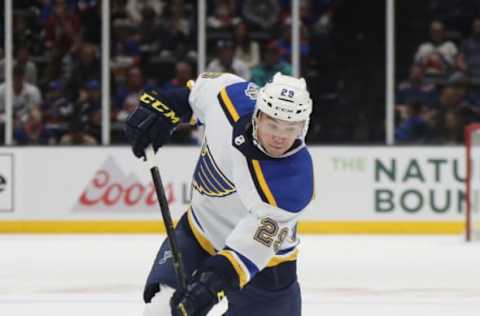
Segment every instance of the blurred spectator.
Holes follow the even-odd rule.
[[[280,8],[279,4],[277,0],[244,0],[242,8],[242,13],[247,23],[251,24],[256,27],[261,29],[268,30],[274,27],[279,18]]]
[[[322,0],[315,3],[320,7],[317,10],[319,13],[318,17],[312,27],[312,33],[315,35],[323,35],[331,32],[332,26],[333,26],[332,19],[334,16],[334,5],[331,5],[336,2],[333,0]],[[308,26],[309,25],[307,21],[302,20],[303,23]]]
[[[476,0],[428,0],[428,15],[435,17],[455,29],[451,30],[454,32],[458,31],[462,32],[467,32],[470,28],[472,20],[479,11],[480,9],[480,3]]]
[[[466,115],[468,115],[465,110],[452,108],[445,111],[443,118],[443,123],[441,127],[441,142],[444,144],[460,144],[464,142],[464,130]]]
[[[101,77],[101,65],[96,46],[85,42],[80,44],[77,50],[69,54],[68,68],[72,70],[66,74],[66,86],[68,95],[75,99],[77,98],[78,92],[88,80],[95,80],[99,81]]]
[[[109,3],[111,3],[110,8],[111,16],[111,20],[114,21],[118,19],[127,19],[128,17],[127,9],[126,5],[128,0],[113,0]]]
[[[56,0],[54,6],[53,14],[48,17],[45,28],[45,47],[50,48],[55,47],[61,51],[66,50],[71,47],[77,34],[80,32],[81,26],[81,22],[77,14],[71,12],[68,7],[65,0]]]
[[[145,89],[143,75],[141,69],[137,67],[133,67],[128,70],[126,81],[126,84],[118,87],[115,98],[115,102],[116,108],[113,110],[118,113],[116,113],[116,119],[119,121],[124,121],[130,112],[131,113],[138,105],[138,99],[140,95],[141,91]]]
[[[281,37],[275,40],[275,44],[279,47],[281,52],[280,57],[283,61],[287,62],[291,60],[292,51],[291,32],[292,32],[291,25],[291,20],[287,18],[283,23],[281,27]],[[308,60],[310,52],[310,43],[309,38],[310,36],[307,29],[302,23],[300,26],[300,51],[301,59],[302,63],[308,63]]]
[[[465,39],[462,43],[458,60],[458,65],[461,70],[468,74],[471,80],[476,84],[480,84],[480,17],[478,17],[473,20],[472,27],[472,34],[469,38]]]
[[[79,96],[75,104],[74,112],[71,117],[71,122],[77,120],[82,124],[83,130],[94,136],[98,140],[100,139],[101,125],[101,85],[99,81],[95,80],[88,80],[80,91]]]
[[[175,68],[175,77],[166,83],[163,87],[164,90],[169,90],[171,89],[185,87],[188,80],[194,79],[193,78],[193,74],[191,65],[186,62],[180,61],[176,63]]]
[[[40,106],[42,102],[42,96],[40,91],[38,87],[34,85],[30,84],[25,81],[25,68],[21,65],[16,65],[13,69],[13,109],[16,118],[22,117],[26,114],[29,113],[32,108],[35,108]],[[0,113],[5,113],[5,82],[0,85]]]
[[[440,111],[436,112],[433,118],[433,124],[435,128],[435,132],[436,138],[434,139],[434,143],[445,144],[462,144],[464,141],[464,129],[467,124],[474,122],[479,122],[479,118],[478,114],[473,112],[470,107],[463,106],[455,107],[445,108]]]
[[[396,102],[397,106],[405,105],[413,101],[418,101],[427,106],[432,106],[435,102],[437,97],[435,85],[424,80],[424,75],[423,68],[418,65],[412,65],[410,69],[410,73],[408,79],[400,83],[397,90],[396,98]]]
[[[402,113],[401,122],[395,131],[395,139],[396,143],[401,144],[419,144],[428,142],[431,135],[429,126],[426,120],[422,115],[422,104],[417,101],[406,104],[406,110]]]
[[[77,3],[78,13],[81,23],[82,33],[83,39],[87,42],[99,45],[101,44],[101,32],[98,30],[101,30],[101,0],[78,0]]]
[[[213,15],[207,18],[207,25],[211,30],[218,31],[226,31],[230,32],[241,22],[240,17],[234,16],[234,12],[232,6],[227,3],[222,2],[215,6]]]
[[[25,71],[25,80],[29,83],[35,85],[37,84],[37,68],[36,64],[32,61],[30,59],[30,54],[28,48],[24,46],[22,46],[17,48],[17,53],[16,60],[15,64],[21,65],[24,67]]]
[[[166,83],[161,89],[168,90],[179,88],[186,87],[186,83],[193,78],[192,66],[188,63],[183,61],[178,61],[175,66],[175,77]],[[190,145],[195,144],[199,144],[198,140],[192,134],[198,130],[190,124],[181,123],[175,130],[170,141],[171,143],[180,144]]]
[[[50,82],[59,78],[66,78],[73,70],[73,65],[72,56],[68,55],[68,51],[61,51],[58,49],[53,49],[46,53],[45,58],[47,59],[47,63],[44,67],[43,71],[43,75],[41,70],[40,72],[41,76],[39,81],[43,84],[47,84]]]
[[[60,78],[65,82],[71,76],[74,69],[75,63],[81,49],[84,44],[81,34],[76,34],[73,39],[71,46],[62,46],[47,50],[44,57],[48,61],[42,75],[42,71],[40,71],[41,77],[40,81],[42,85],[48,85],[49,82]]]
[[[319,16],[319,9],[315,10],[315,8],[312,0],[300,0],[300,10],[299,14],[300,16],[301,22],[309,28],[314,25],[317,20]],[[315,2],[321,3],[323,2],[325,3],[321,4],[323,10],[327,7],[328,7],[330,1],[321,0],[321,1],[316,0]],[[316,4],[319,5],[320,7],[320,4]]]
[[[39,10],[38,14],[39,21],[43,27],[44,26],[45,26],[48,19],[50,15],[52,15],[54,4],[54,2],[49,0],[50,1],[36,1],[39,3],[38,6],[38,10]]]
[[[62,145],[97,145],[98,143],[96,139],[85,130],[84,126],[81,121],[75,119],[70,122],[68,130],[61,138],[59,144]]]
[[[14,129],[14,139],[16,144],[21,145],[30,145],[34,144],[45,145],[51,145],[55,144],[55,138],[53,134],[46,129],[42,121],[42,113],[38,107],[33,107],[29,109],[28,113],[25,118],[25,121],[20,124],[16,124],[16,127]]]
[[[112,44],[112,68],[130,67],[139,63],[141,51],[140,50],[140,38],[135,25],[127,19],[118,19],[113,22],[111,42]]]
[[[425,74],[433,80],[441,80],[445,78],[455,65],[455,61],[458,51],[456,44],[446,38],[444,24],[440,21],[434,21],[431,23],[430,32],[431,40],[421,44],[418,48],[414,58],[415,62],[423,67]]]
[[[30,48],[33,46],[35,46],[37,35],[35,35],[34,31],[29,28],[28,21],[26,13],[22,12],[15,12],[13,20],[13,46],[15,47],[26,46]]]
[[[259,42],[255,41],[250,38],[250,33],[245,23],[241,22],[241,23],[237,25],[234,31],[233,38],[234,43],[235,47],[235,57],[244,62],[246,66],[250,69],[258,65],[260,61]]]
[[[301,23],[311,32],[322,32],[326,30],[329,26],[330,22],[330,17],[333,13],[332,7],[334,3],[339,2],[334,0],[300,0],[299,15]],[[290,23],[291,19],[291,0],[280,0],[282,8],[282,15],[281,19],[285,24],[285,22]]]
[[[54,80],[49,83],[47,91],[45,95],[44,101],[42,109],[44,120],[48,125],[56,125],[65,124],[70,118],[73,114],[74,110],[74,104],[65,96],[64,91],[64,84],[59,80]]]
[[[189,17],[187,13],[187,8],[184,2],[177,0],[170,3],[166,10],[166,13],[161,20],[161,27],[160,40],[162,51],[161,53],[169,57],[173,53],[174,57],[183,58],[187,55],[192,58],[195,54],[193,45],[195,45],[196,39],[196,35],[193,31],[193,22]]]
[[[161,34],[160,23],[157,14],[153,8],[148,6],[141,9],[141,13],[142,17],[140,23],[139,21],[137,29],[140,36],[139,44],[146,46],[149,46],[148,49],[141,47],[141,50],[154,50],[159,43],[158,43],[162,36]]]
[[[217,57],[210,62],[206,70],[208,72],[227,72],[236,74],[244,79],[249,80],[250,78],[250,72],[246,64],[234,56],[234,49],[232,41],[226,41],[222,40],[217,43]]]
[[[445,111],[449,109],[454,109],[462,107],[470,107],[467,101],[466,96],[467,91],[465,86],[461,84],[449,84],[444,86],[440,93],[439,99],[438,100],[438,104],[435,109],[442,111]]]
[[[237,15],[238,0],[208,0],[207,3],[207,8],[208,12],[212,11],[216,8],[220,6],[225,5],[228,7],[229,12],[232,12],[233,15]]]
[[[251,80],[259,86],[264,86],[272,78],[275,73],[280,72],[286,75],[292,75],[292,68],[290,64],[280,60],[280,50],[274,43],[270,43],[265,49],[265,55],[263,59],[263,63],[258,66],[253,68],[251,72],[252,76]]]
[[[435,142],[443,143],[446,141],[451,142],[452,140],[453,121],[459,120],[462,124],[465,124],[480,120],[479,114],[472,110],[472,106],[467,99],[467,86],[462,82],[457,83],[453,82],[444,86],[441,90],[437,105],[426,113],[426,115],[431,117],[432,126],[437,138]],[[453,116],[453,112],[457,112],[461,117],[454,118],[449,116]],[[464,126],[462,125],[462,131]]]
[[[136,24],[141,23],[142,19],[142,10],[148,8],[154,11],[157,16],[161,15],[165,6],[164,1],[160,0],[128,0],[128,2],[126,5],[126,11],[132,21]]]

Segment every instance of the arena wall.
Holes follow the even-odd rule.
[[[315,168],[315,183],[316,197],[303,217],[298,229],[304,233],[419,233],[459,234],[463,231],[465,162],[463,147],[349,147],[311,147]],[[0,232],[27,233],[116,233],[150,233],[163,231],[160,214],[146,164],[134,158],[128,147],[60,147],[56,148],[32,147],[8,147],[0,149]],[[161,150],[158,156],[160,168],[173,217],[177,219],[188,206],[191,194],[190,180],[198,153],[199,147],[177,147],[171,146]]]

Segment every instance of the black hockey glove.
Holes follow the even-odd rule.
[[[126,121],[125,133],[131,145],[135,156],[139,158],[144,156],[145,149],[152,143],[155,151],[168,141],[175,127],[182,121],[175,111],[173,111],[165,101],[161,99],[158,93],[150,91],[142,94],[139,101],[139,105],[135,111],[129,115]]]
[[[173,316],[206,316],[213,307],[216,304],[223,298],[224,280],[218,276],[213,272],[209,271],[194,273],[192,281],[188,283],[186,291],[181,291],[177,290],[172,297],[170,301],[171,310]]]

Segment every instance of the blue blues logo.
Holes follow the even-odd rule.
[[[192,187],[202,194],[213,197],[221,197],[229,195],[236,191],[234,184],[224,175],[214,160],[206,141],[205,141],[201,151],[201,153],[195,169],[192,183]]]
[[[252,100],[256,100],[257,99],[258,87],[257,85],[253,83],[249,83],[247,86],[247,87],[244,92],[246,93],[244,94]]]

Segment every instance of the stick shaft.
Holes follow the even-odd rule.
[[[175,272],[177,277],[178,289],[182,291],[186,289],[186,277],[184,269],[180,252],[177,246],[176,238],[174,232],[174,227],[169,208],[167,199],[165,193],[159,170],[156,166],[150,167],[151,174],[155,188],[157,197],[162,215],[171,251],[172,255],[173,263]]]

